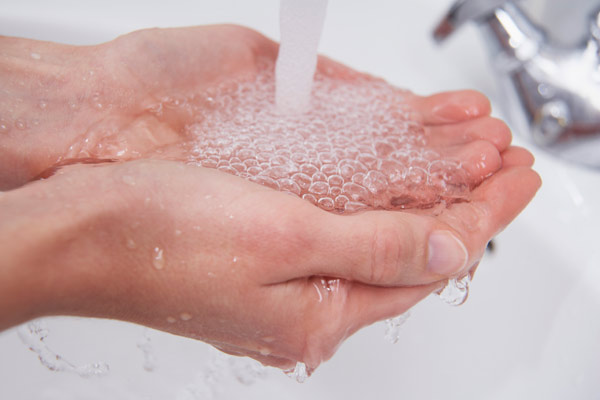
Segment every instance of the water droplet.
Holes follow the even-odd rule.
[[[135,242],[132,238],[127,238],[126,243],[126,247],[129,249],[136,249],[137,246]]]
[[[40,100],[38,104],[38,107],[43,110],[46,109],[47,105],[47,102],[43,100]]]
[[[172,324],[176,322],[176,318],[172,317],[173,316],[168,316],[166,319],[166,321],[170,324]]]
[[[234,256],[232,261],[234,262],[232,263],[236,263],[238,260],[237,256]]]
[[[15,122],[15,127],[20,130],[24,130],[27,129],[27,123],[24,121],[20,119],[17,119]]]
[[[159,248],[160,247],[155,247],[153,250],[153,259],[152,263],[155,269],[160,270],[164,268],[165,264],[165,260],[163,254],[163,249]]]
[[[192,315],[186,312],[180,314],[180,319],[183,321],[188,321],[192,319]]]
[[[33,52],[29,54],[32,59],[39,60],[41,59],[41,55],[39,53]]]
[[[174,233],[176,237],[177,236],[181,236],[182,235],[182,231],[177,229],[176,229]]]
[[[449,279],[447,284],[442,290],[438,292],[440,299],[446,303],[453,306],[459,306],[463,304],[467,300],[469,292],[469,287],[471,280],[470,274],[468,272],[466,275],[460,278],[453,278]]]
[[[271,354],[271,350],[265,347],[261,347],[259,350],[259,353],[264,356],[267,356]]]
[[[299,383],[304,383],[308,377],[307,369],[305,364],[301,362],[297,362],[295,367],[294,369],[289,371],[285,371],[286,375],[291,378],[295,380]]]

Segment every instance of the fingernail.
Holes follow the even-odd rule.
[[[450,276],[464,269],[468,260],[468,253],[466,248],[460,240],[449,231],[434,231],[429,238],[427,270],[433,273],[441,275]]]
[[[442,122],[455,122],[462,121],[478,117],[481,113],[481,111],[478,104],[474,103],[472,99],[466,99],[459,98],[433,108],[432,113]]]

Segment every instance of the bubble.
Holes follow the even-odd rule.
[[[311,203],[316,205],[317,203],[317,199],[314,195],[306,193],[308,194],[302,194],[302,199],[310,202]]]
[[[287,192],[293,194],[297,196],[300,196],[301,192],[300,186],[295,182],[291,179],[284,178],[278,180],[279,186],[281,191]]]
[[[386,191],[388,187],[388,183],[386,178],[384,174],[378,171],[370,171],[366,176],[363,181],[363,185],[372,193],[377,195],[382,193]]]
[[[261,59],[255,80],[231,83],[210,89],[210,94],[188,98],[173,94],[163,97],[164,107],[185,107],[189,117],[184,117],[184,130],[192,151],[185,155],[187,162],[231,174],[271,188],[301,197],[321,208],[340,213],[346,213],[372,209],[400,209],[433,207],[436,203],[459,201],[468,197],[470,187],[467,175],[460,164],[439,154],[429,147],[422,125],[406,100],[406,92],[380,81],[358,76],[350,81],[322,75],[318,70],[314,77],[310,106],[301,114],[280,114],[274,105],[275,89],[274,65]],[[101,98],[97,92],[92,98]]]
[[[334,200],[328,197],[323,197],[319,199],[317,203],[319,207],[327,211],[330,211],[334,210],[335,206]]]
[[[364,204],[368,204],[370,199],[370,194],[367,189],[360,185],[353,182],[350,182],[343,185],[342,190],[344,195],[348,197],[351,201]]]
[[[313,183],[312,183],[308,190],[310,194],[311,193],[318,196],[326,195],[329,191],[329,186],[327,182],[317,181]]]

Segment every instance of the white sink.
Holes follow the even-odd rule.
[[[373,325],[350,338],[329,363],[324,364],[305,384],[298,384],[274,370],[251,385],[244,385],[229,376],[223,376],[216,386],[222,399],[338,399],[394,398],[415,399],[596,399],[600,397],[600,172],[573,167],[533,149],[544,185],[530,206],[495,242],[495,251],[484,259],[472,285],[471,296],[465,305],[454,309],[431,297],[416,307],[401,332],[400,341],[395,346],[385,341],[383,324]],[[112,365],[108,377],[84,379],[72,374],[47,371],[20,342],[15,329],[0,333],[0,399],[187,399],[185,386],[204,378],[214,353],[204,344],[158,332],[150,332],[157,360],[154,373],[143,370],[143,353],[135,346],[145,328],[113,321],[61,318],[50,320],[49,346],[77,365],[102,360]],[[321,51],[331,57],[421,93],[467,87],[482,90],[495,102],[497,92],[478,33],[473,27],[460,32],[443,49],[433,45],[430,38],[431,27],[452,2],[444,0],[410,2],[330,0]],[[278,38],[278,4],[277,0],[233,1],[57,1],[51,2],[25,0],[0,3],[0,34],[22,36],[81,44],[103,41],[137,28],[231,22],[253,27],[272,37]]]

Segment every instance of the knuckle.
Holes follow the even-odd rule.
[[[403,260],[411,259],[414,248],[413,244],[407,242],[407,237],[403,234],[401,225],[387,223],[386,221],[381,221],[376,224],[372,234],[370,252],[371,256],[369,262],[369,281],[378,284],[394,284],[402,270]]]

